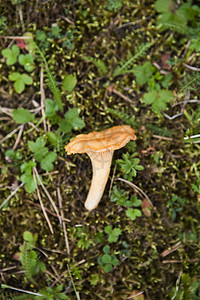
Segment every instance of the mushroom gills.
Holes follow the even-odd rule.
[[[93,172],[91,184],[90,188],[85,204],[86,209],[90,211],[97,207],[101,199],[108,179],[110,171],[111,161],[112,163],[113,150],[108,150],[104,152],[96,152],[88,151],[87,153],[91,160],[92,164]]]

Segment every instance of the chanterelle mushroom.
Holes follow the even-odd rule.
[[[93,169],[93,175],[91,184],[90,188],[85,204],[86,209],[91,210],[96,208],[103,194],[108,178],[114,150],[119,149],[123,147],[131,140],[136,140],[135,132],[130,126],[126,125],[119,126],[115,126],[111,128],[104,130],[100,132],[92,132],[88,134],[81,134],[72,139],[69,144],[64,147],[68,155],[75,153],[87,153],[91,160]]]

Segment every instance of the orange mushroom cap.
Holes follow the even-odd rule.
[[[130,126],[126,125],[123,125],[119,126],[115,126],[111,128],[106,129],[102,131],[98,132],[95,131],[88,134],[81,134],[72,139],[69,144],[65,146],[65,149],[68,155],[72,154],[73,153],[85,153],[89,151],[94,152],[104,152],[108,150],[115,150],[119,149],[123,147],[131,140],[136,140],[136,137],[135,132]]]

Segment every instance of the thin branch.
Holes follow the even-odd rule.
[[[112,89],[113,94],[114,93],[126,101],[132,104],[134,103],[130,98],[122,94],[122,93],[115,89]]]
[[[21,292],[28,294],[34,295],[38,296],[45,297],[43,294],[37,293],[30,291],[25,290],[17,288],[3,284],[1,286],[2,288],[6,288]]]
[[[7,39],[13,39],[11,40],[15,39],[19,39],[24,40],[29,39],[33,39],[33,37],[29,36],[7,36],[1,35],[0,37]]]
[[[16,193],[24,184],[25,183],[22,183],[13,191],[12,192],[3,202],[2,204],[1,202],[0,209],[13,197]]]
[[[109,191],[109,198],[111,195],[111,191],[113,184],[114,179],[117,166],[117,163],[115,166],[111,180]]]
[[[137,186],[131,182],[122,178],[117,178],[115,179],[126,183],[134,189],[140,194],[140,193],[147,199],[150,204],[151,202],[152,208],[153,206],[153,205],[150,199],[145,192],[144,192]]]
[[[70,255],[70,250],[68,238],[66,228],[66,224],[67,223],[63,222],[63,229],[64,233],[65,241],[67,252],[68,255]],[[62,199],[60,191],[60,188],[59,187],[57,188],[58,200],[61,214],[61,218],[64,219],[64,216],[62,203]]]
[[[33,168],[37,177],[37,178],[41,185],[45,193],[49,199],[58,217],[60,224],[62,224],[59,214],[58,210],[52,198],[47,190],[44,185],[40,178],[38,173],[36,167]]]
[[[33,167],[33,175],[34,181],[36,185],[37,192],[39,201],[44,215],[47,222],[49,226],[51,233],[54,234],[53,229],[47,214],[44,207],[43,202],[42,202],[40,193],[37,182],[36,176],[37,175],[39,174],[36,173],[37,171],[35,167]],[[37,176],[38,177],[40,176]]]
[[[145,292],[143,291],[141,292],[140,292],[132,296],[130,296],[126,299],[134,299],[136,297],[138,297],[138,296],[143,294]],[[139,297],[139,298],[140,298],[141,297]]]
[[[13,136],[18,130],[20,130],[23,125],[21,125],[16,128],[6,136],[2,139],[0,141],[0,145],[2,143]]]
[[[20,129],[15,143],[12,149],[15,150],[16,150],[17,147],[22,135],[24,129],[24,125],[22,125]]]
[[[159,139],[166,140],[173,141],[173,138],[166,137],[153,134],[152,137]]]
[[[0,107],[0,110],[1,112],[10,116],[12,116],[12,112],[11,114],[12,110],[13,109],[6,108],[4,107]]]
[[[180,271],[178,278],[176,282],[176,288],[174,296],[170,299],[173,300],[176,298],[179,288],[181,278],[182,272]]]
[[[167,114],[163,112],[163,114],[166,118],[170,120],[170,121],[178,117],[183,115],[182,111],[181,113],[178,113],[173,116],[172,117]]]
[[[191,70],[196,71],[200,71],[200,68],[194,67],[191,66],[185,63],[182,63],[184,66]]]

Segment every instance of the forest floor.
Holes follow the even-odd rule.
[[[200,299],[200,161],[199,157],[200,145],[200,8],[197,1],[147,0],[136,1],[126,0],[110,0],[106,1],[78,0],[71,1],[3,0],[0,4],[0,49],[1,53],[0,74],[0,268],[1,279],[0,299],[79,299],[83,300],[98,299],[132,299],[136,300],[179,299]],[[105,129],[120,125],[128,125],[134,129],[137,139],[128,143],[125,147],[114,152],[109,178],[102,198],[97,208],[88,212],[84,206],[91,183],[92,169],[90,158],[85,154],[67,155],[64,148],[75,136]]]

